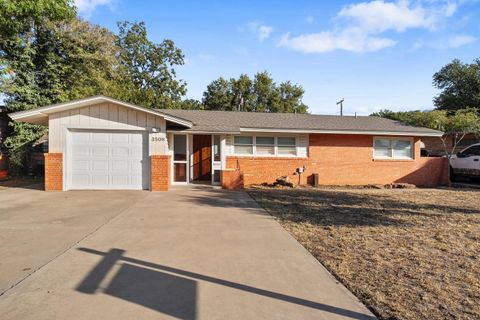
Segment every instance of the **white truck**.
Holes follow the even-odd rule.
[[[470,146],[457,153],[458,154],[452,156],[450,163],[451,176],[452,180],[459,176],[466,177],[474,179],[480,179],[480,143],[478,143]]]

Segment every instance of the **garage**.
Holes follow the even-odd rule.
[[[168,145],[167,136],[167,126],[175,130],[186,130],[193,126],[192,122],[158,110],[146,108],[103,96],[95,96],[87,98],[32,109],[11,114],[13,120],[48,126],[48,153],[44,153],[45,165],[45,190],[51,191],[74,190],[140,190],[163,191],[168,190],[171,182],[171,159],[173,154]]]
[[[69,134],[69,150],[67,150],[67,168],[66,173],[67,189],[121,189],[140,190],[149,188],[149,163],[147,139],[145,132],[105,131],[99,130],[95,131],[79,130],[72,130]]]

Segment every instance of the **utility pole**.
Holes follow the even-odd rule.
[[[344,99],[343,97],[340,101],[336,102],[336,105],[340,105],[340,116],[343,116],[343,105]]]

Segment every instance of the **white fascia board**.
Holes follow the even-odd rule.
[[[163,117],[165,120],[191,128],[193,124],[189,121],[168,115],[164,113],[131,104],[111,98],[103,96],[95,96],[93,97],[52,105],[24,111],[16,112],[8,115],[14,120],[25,120],[29,118],[36,117],[62,111],[73,109],[104,102],[109,102],[113,103],[150,114]]]
[[[429,133],[421,132],[405,132],[383,131],[375,131],[335,130],[327,130],[305,129],[281,129],[259,128],[240,128],[240,132],[258,132],[281,133],[312,133],[327,134],[364,135],[373,135],[396,136],[406,136],[429,137],[439,137],[443,136],[443,132],[433,132]]]
[[[193,130],[167,130],[167,133],[179,133],[198,134],[209,134],[213,135],[228,134],[239,134],[242,132],[238,131],[206,131],[202,130],[197,131]]]

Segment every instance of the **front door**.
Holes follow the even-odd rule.
[[[211,170],[212,164],[211,153],[211,145],[212,143],[210,135],[193,135],[193,162],[192,166],[193,168],[193,180],[208,181],[210,182],[211,178]]]

